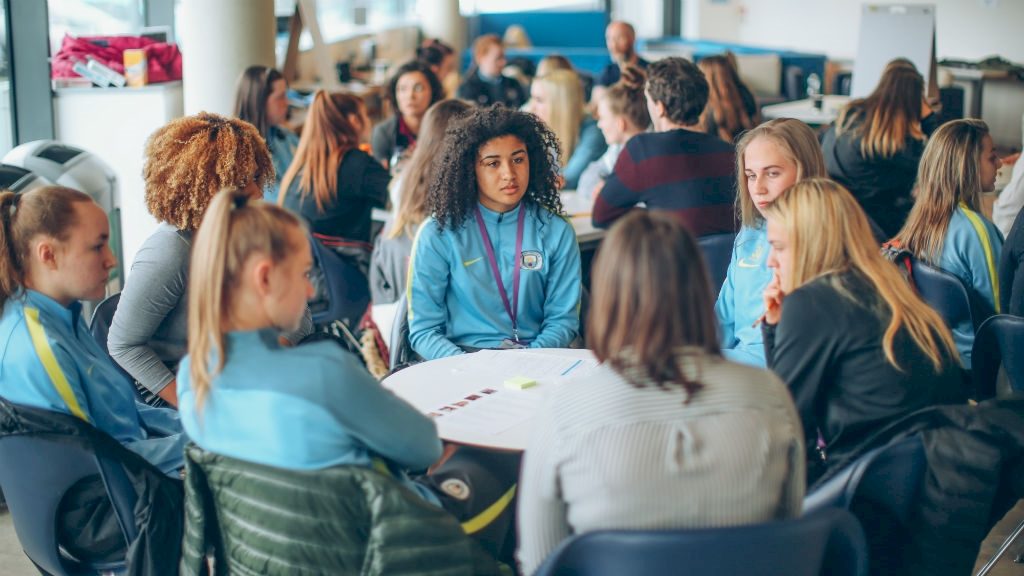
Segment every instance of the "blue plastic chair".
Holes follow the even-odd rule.
[[[996,383],[1000,365],[1004,368],[1012,390],[1016,392],[1024,392],[1024,326],[1024,318],[1008,315],[996,315],[985,320],[977,332],[972,351],[972,375],[978,400],[994,397],[996,393]]]
[[[906,528],[917,503],[917,498],[928,465],[921,437],[914,434],[868,452],[840,471],[817,486],[804,499],[804,513],[814,513],[829,508],[849,510],[856,514],[865,531],[870,552],[872,574],[895,574],[901,572],[901,549],[907,534]]]
[[[911,264],[912,277],[917,292],[925,302],[935,309],[951,329],[963,322],[968,322],[977,329],[980,323],[987,315],[972,298],[967,288],[958,277],[946,271],[928,264],[914,257]]]
[[[861,576],[867,574],[867,555],[863,533],[855,517],[843,510],[827,509],[797,519],[737,527],[691,530],[653,531],[602,531],[583,534],[566,540],[552,554],[537,573],[538,576],[661,576],[673,574],[742,574],[746,576],[819,576]]]
[[[123,572],[126,568],[123,560],[117,562],[88,564],[73,560],[59,550],[57,532],[57,514],[60,503],[66,492],[79,480],[93,475],[100,474],[127,544],[135,539],[137,532],[134,515],[134,507],[137,496],[121,465],[64,440],[56,434],[50,437],[40,436],[0,436],[0,486],[5,494],[18,539],[26,555],[44,574],[73,576],[111,572]]]
[[[922,440],[917,434],[874,449],[864,455],[814,488],[804,499],[804,513],[810,513],[826,508],[836,508],[849,509],[856,498],[870,500],[887,508],[902,522],[906,522],[910,515],[927,465]]]
[[[713,294],[718,294],[726,278],[732,254],[733,245],[736,237],[736,233],[720,233],[699,237],[697,241],[704,258],[709,274]]]
[[[362,243],[347,242],[339,239],[315,235],[310,240],[313,250],[314,263],[322,274],[326,302],[326,306],[320,309],[312,309],[312,321],[318,326],[328,325],[335,321],[341,321],[351,328],[356,326],[369,306],[371,298],[367,276],[356,264],[343,258],[325,244],[363,249]]]

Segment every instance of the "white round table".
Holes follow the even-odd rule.
[[[519,350],[487,350],[420,363],[400,371],[385,379],[382,384],[422,412],[434,417],[440,438],[451,442],[493,449],[523,451],[528,445],[531,421],[547,390],[569,377],[583,377],[598,364],[590,350],[566,349],[523,349]],[[521,390],[507,388],[503,382],[518,375],[536,380],[536,386]]]

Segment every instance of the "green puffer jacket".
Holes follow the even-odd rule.
[[[186,449],[186,526],[180,570],[181,575],[208,574],[206,551],[212,551],[213,574],[305,575],[320,574],[448,576],[498,573],[496,566],[463,532],[456,519],[376,470],[351,465],[314,471],[294,471],[255,464],[212,454],[190,444]]]

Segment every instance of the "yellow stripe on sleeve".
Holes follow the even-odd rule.
[[[996,314],[1000,313],[1000,300],[998,274],[992,247],[988,231],[978,214],[970,209],[963,202],[959,205],[980,238],[985,256],[993,294],[995,310]]]
[[[53,352],[44,329],[39,319],[39,309],[25,307],[26,322],[34,348],[42,363],[46,372],[57,391],[73,415],[87,422],[88,418],[80,406],[77,399],[72,390],[68,381]]]

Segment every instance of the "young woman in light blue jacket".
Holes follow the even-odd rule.
[[[564,217],[556,183],[556,171],[551,151],[559,146],[553,133],[534,115],[497,106],[477,110],[448,130],[445,147],[435,164],[435,177],[428,196],[428,211],[433,215],[424,222],[414,243],[408,286],[410,341],[413,350],[428,360],[485,348],[546,348],[567,347],[578,334],[581,281],[579,248],[573,227]]]
[[[769,251],[763,209],[791,185],[802,179],[827,176],[820,146],[813,131],[805,124],[797,120],[783,118],[767,122],[746,133],[738,142],[736,151],[738,183],[737,205],[742,227],[736,238],[726,280],[721,288],[715,308],[721,331],[723,356],[731,360],[761,367],[766,366],[761,329],[755,325],[764,312],[763,293],[773,274],[766,264]]]
[[[981,214],[981,193],[993,191],[1000,162],[993,148],[993,142],[986,123],[975,119],[962,119],[943,124],[930,138],[920,162],[916,183],[916,200],[906,223],[897,236],[900,246],[922,260],[949,272],[960,278],[975,301],[974,312],[986,315],[1000,312],[998,268],[1004,237],[994,223]],[[963,368],[970,370],[975,326],[965,322],[951,328]],[[985,318],[973,318],[978,323]]]

